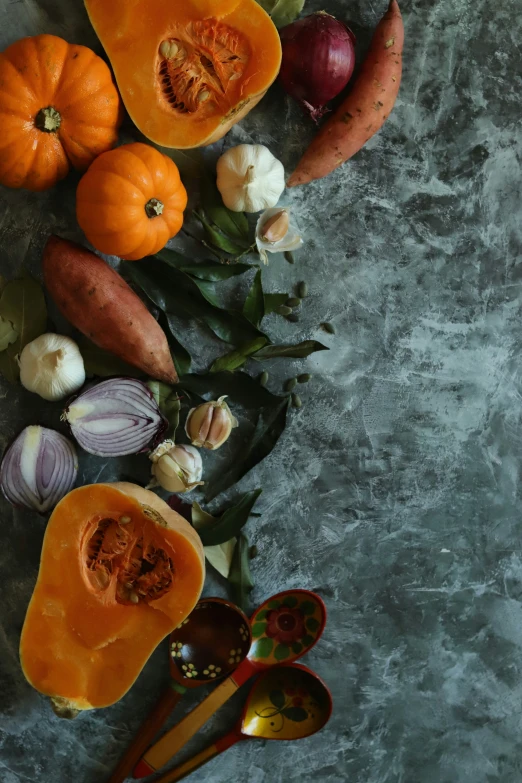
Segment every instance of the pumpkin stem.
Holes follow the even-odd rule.
[[[155,198],[151,198],[145,205],[145,210],[147,217],[152,218],[159,216],[163,213],[164,208],[164,204],[159,200]]]
[[[54,108],[50,106],[49,107],[43,108],[37,113],[35,120],[35,126],[40,130],[48,133],[57,132],[61,124],[61,114]]]

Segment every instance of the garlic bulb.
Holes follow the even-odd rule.
[[[28,390],[37,394],[46,400],[52,401],[61,400],[74,392],[78,391],[85,382],[86,377],[83,359],[77,345],[71,338],[51,333],[47,333],[40,336],[25,346],[20,357],[20,379],[23,386]]]
[[[303,242],[296,226],[291,223],[289,209],[279,207],[265,210],[258,220],[256,228],[256,244],[261,258],[264,263],[268,263],[268,259],[267,252],[274,253],[278,253],[295,250],[302,246]]]
[[[180,444],[176,445],[172,440],[166,440],[149,456],[152,461],[152,474],[156,483],[168,491],[180,493],[186,492],[203,483],[201,479],[203,470],[202,458],[198,450],[191,446]]]
[[[285,187],[284,167],[265,146],[242,144],[226,151],[219,159],[217,165],[217,185],[226,207],[233,211],[255,213],[276,205]]]
[[[186,433],[193,445],[213,450],[217,449],[226,442],[233,428],[238,426],[238,422],[232,414],[223,396],[217,401],[211,401],[200,405],[190,411],[185,425]]]

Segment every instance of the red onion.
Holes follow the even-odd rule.
[[[163,416],[149,388],[141,381],[133,378],[119,377],[106,380],[93,386],[78,396],[65,410],[64,415],[77,442],[88,453],[105,457],[113,457],[134,454],[154,447],[167,427],[167,421]]]
[[[76,479],[78,467],[74,445],[57,431],[34,425],[25,428],[5,452],[0,468],[0,483],[3,494],[11,504],[44,513],[54,507],[72,488]]]
[[[325,12],[320,11],[284,27],[280,32],[283,53],[281,70],[279,77],[285,91],[300,102],[316,122],[327,110],[324,105],[334,98],[344,89],[351,77],[355,66],[355,36],[347,26]]]

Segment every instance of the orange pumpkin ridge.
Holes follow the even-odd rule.
[[[277,76],[281,61],[281,45],[278,33],[269,16],[255,0],[185,0],[180,3],[159,3],[154,0],[110,0],[84,0],[88,14],[111,62],[124,103],[133,121],[147,138],[164,147],[187,148],[203,146],[217,141],[261,99]],[[147,18],[147,28],[140,22]]]
[[[181,181],[177,167],[170,158],[149,145],[137,142],[121,146],[99,156],[82,178],[77,189],[77,220],[87,238],[96,249],[107,255],[115,255],[128,260],[137,260],[157,252],[181,229],[183,222],[183,212],[187,203],[187,193]]]
[[[20,651],[23,670],[32,686],[50,697],[57,712],[65,717],[73,717],[76,711],[107,706],[119,700],[130,688],[158,643],[185,619],[199,599],[204,579],[204,554],[200,539],[192,527],[155,494],[131,483],[92,485],[73,490],[55,508],[46,529],[38,578],[27,613],[22,633]]]
[[[112,147],[117,140],[117,132],[122,119],[122,106],[109,69],[103,60],[87,47],[69,44],[59,37],[47,34],[20,39],[0,54],[0,119],[2,130],[0,137],[0,183],[9,187],[40,191],[50,188],[67,174],[71,166],[84,171],[96,156]]]

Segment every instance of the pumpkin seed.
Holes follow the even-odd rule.
[[[170,43],[168,40],[164,40],[161,44],[159,50],[161,55],[165,57],[169,56],[170,47]]]
[[[305,281],[301,281],[298,285],[296,291],[297,289],[297,296],[301,298],[301,299],[306,297],[308,293],[308,285]]]
[[[265,387],[268,381],[269,375],[269,374],[266,370],[259,375],[259,382],[261,386]]]
[[[135,604],[139,603],[139,597],[136,592],[131,592],[129,596],[129,600],[133,603]]]
[[[299,375],[297,378],[298,383],[302,384],[307,383],[312,379],[312,375],[307,373],[306,373]]]
[[[201,102],[205,102],[209,99],[211,94],[208,90],[204,90],[199,93],[198,97],[198,101]]]
[[[335,329],[333,325],[331,323],[327,322],[323,322],[322,324],[321,322],[321,328],[325,331],[330,334],[335,334]]]
[[[284,305],[282,305],[277,308],[277,313],[284,316],[289,316],[292,312],[292,308],[288,306]]]
[[[287,262],[291,264],[295,264],[295,258],[292,252],[291,251],[287,251],[284,253],[284,257]]]
[[[233,81],[238,79],[241,78],[241,74],[239,72],[235,72],[230,76],[229,81]]]
[[[285,391],[290,392],[295,388],[298,382],[297,378],[293,377],[295,378],[288,379],[285,384],[284,389]]]
[[[292,405],[294,408],[298,409],[302,407],[302,401],[298,394],[293,393],[291,397]]]
[[[169,58],[173,58],[178,54],[179,50],[179,46],[175,43],[174,42],[170,44],[169,53]]]
[[[291,308],[295,308],[299,307],[301,303],[301,298],[292,297],[287,300],[285,304],[289,307]]]
[[[291,321],[289,322],[295,323],[299,321],[299,317],[296,313],[292,313],[286,316],[286,320]]]
[[[255,558],[258,554],[258,548],[256,545],[252,545],[249,549],[248,553],[249,555],[250,560],[251,559]]]
[[[121,524],[127,524],[131,522],[131,517],[129,516],[121,516],[119,520]]]

